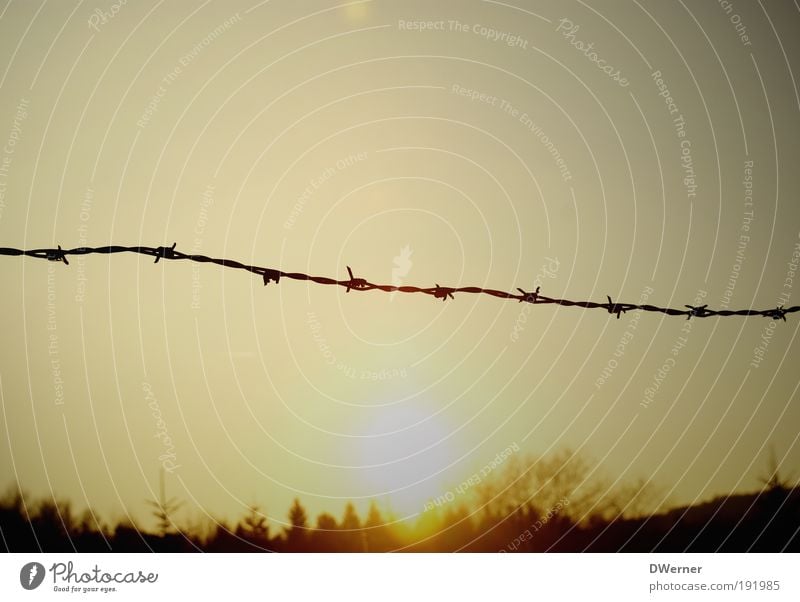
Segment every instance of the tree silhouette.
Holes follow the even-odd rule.
[[[342,532],[342,540],[345,550],[350,552],[363,551],[365,547],[365,535],[362,530],[361,523],[354,506],[352,502],[348,502],[340,525]]]
[[[31,521],[39,544],[45,549],[64,552],[75,552],[73,537],[77,534],[77,524],[72,514],[71,505],[67,502],[62,502],[58,500],[43,500],[37,505],[35,518]]]
[[[152,515],[156,518],[158,527],[159,534],[163,537],[169,534],[178,531],[172,517],[183,504],[175,498],[167,498],[165,486],[165,473],[163,467],[159,474],[159,498],[152,500],[145,500],[145,502],[153,507]]]
[[[152,530],[143,529],[125,519],[109,527],[90,509],[76,512],[68,502],[48,498],[33,502],[17,489],[0,497],[0,543],[8,552],[97,552],[208,551],[212,552],[305,551],[329,552],[426,551],[535,552],[539,551],[644,552],[690,552],[800,551],[800,489],[786,476],[771,453],[760,491],[725,495],[690,506],[661,511],[655,507],[660,502],[650,481],[642,479],[608,488],[590,461],[565,450],[541,458],[510,461],[505,468],[495,470],[456,502],[421,511],[415,521],[383,517],[376,503],[371,504],[363,523],[352,503],[347,503],[340,523],[329,512],[318,515],[315,528],[308,527],[308,514],[297,497],[288,511],[289,525],[271,539],[267,516],[254,504],[230,528],[223,520],[190,521],[176,534],[172,514],[179,503],[166,497],[162,476],[159,498],[151,503],[158,522]]]
[[[300,502],[299,498],[295,498],[289,512],[289,516],[290,527],[286,530],[287,540],[287,551],[297,552],[298,551],[304,551],[308,540],[308,523],[307,514],[305,509]]]
[[[759,479],[763,486],[765,491],[787,490],[793,487],[793,476],[784,476],[780,474],[781,467],[778,461],[775,453],[774,446],[770,446],[767,471],[766,474],[762,475]]]
[[[312,546],[315,551],[324,552],[333,552],[338,551],[340,535],[336,520],[330,513],[321,513],[317,519],[317,525],[312,535]]]
[[[608,518],[641,518],[657,512],[663,504],[664,498],[660,489],[654,486],[649,479],[641,478],[631,482],[620,485],[615,492],[608,497],[609,514]]]
[[[374,500],[370,505],[367,517],[364,524],[364,537],[365,551],[372,552],[381,552],[388,551],[395,548],[397,544],[396,538],[392,535],[392,529],[387,525],[385,520],[382,516]]]
[[[269,528],[267,519],[258,506],[253,504],[249,506],[246,514],[239,522],[236,528],[236,535],[259,547],[268,547],[269,543]]]

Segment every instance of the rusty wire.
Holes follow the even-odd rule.
[[[200,263],[213,263],[224,267],[248,271],[261,276],[265,286],[271,283],[279,284],[281,278],[310,281],[317,284],[343,286],[347,292],[378,290],[385,292],[422,293],[443,301],[452,300],[457,293],[484,294],[500,298],[535,304],[552,304],[590,309],[603,309],[619,318],[621,314],[633,310],[662,313],[672,316],[681,316],[702,318],[714,316],[760,316],[786,321],[786,315],[800,310],[800,306],[783,307],[761,310],[750,309],[730,310],[709,309],[707,305],[697,306],[685,305],[686,310],[652,305],[613,302],[609,295],[605,304],[592,301],[576,301],[546,296],[540,293],[540,286],[533,293],[517,287],[518,294],[475,286],[451,287],[436,285],[431,287],[401,286],[371,283],[364,278],[354,276],[351,268],[347,266],[349,278],[342,280],[296,272],[286,272],[276,269],[244,264],[234,260],[210,257],[202,254],[186,254],[176,249],[176,242],[171,246],[148,247],[144,246],[129,246],[79,247],[71,249],[49,248],[26,250],[0,247],[0,255],[31,257],[69,264],[67,256],[95,254],[134,253],[155,257],[155,264],[162,260],[187,260]]]

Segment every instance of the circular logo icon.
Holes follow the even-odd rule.
[[[43,582],[45,575],[45,569],[43,565],[37,562],[30,562],[23,566],[20,572],[20,582],[23,588],[27,590],[32,590],[37,588]]]

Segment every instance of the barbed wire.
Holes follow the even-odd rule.
[[[277,269],[244,264],[238,261],[199,254],[186,254],[176,249],[176,242],[169,246],[148,247],[144,246],[129,246],[79,247],[71,249],[53,248],[26,250],[0,247],[0,255],[17,256],[27,256],[70,265],[66,257],[93,254],[135,253],[155,257],[154,263],[164,260],[187,260],[200,263],[212,263],[228,268],[244,270],[261,276],[265,286],[271,283],[279,284],[281,278],[310,281],[317,284],[342,286],[345,292],[379,290],[385,292],[420,293],[429,295],[444,302],[455,299],[456,293],[481,294],[538,305],[552,304],[590,309],[603,309],[620,319],[621,314],[634,310],[663,313],[672,316],[681,316],[703,318],[714,316],[760,316],[786,321],[786,315],[800,311],[800,306],[785,307],[781,306],[764,310],[745,309],[737,310],[721,310],[709,309],[707,305],[696,306],[684,305],[685,310],[651,305],[613,302],[609,295],[605,304],[592,301],[577,301],[546,296],[540,292],[540,285],[532,293],[518,287],[519,294],[474,286],[460,287],[441,286],[437,283],[433,287],[401,286],[372,283],[361,277],[355,277],[350,266],[346,266],[350,278],[342,280],[296,272],[285,272]]]

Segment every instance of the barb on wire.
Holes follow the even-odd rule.
[[[346,284],[346,292],[349,293],[351,289],[358,290],[365,290],[370,286],[366,279],[360,278],[355,278],[351,269],[350,266],[346,266],[350,277],[350,279]]]
[[[60,261],[68,265],[68,262],[65,255],[59,244],[56,250],[51,249],[46,251],[46,259],[50,261]]]
[[[454,299],[453,292],[455,292],[455,288],[442,287],[437,283],[435,288],[433,292],[434,297],[437,298],[442,299],[443,302],[449,299]]]
[[[520,288],[516,288],[522,295],[519,299],[519,303],[528,302],[534,304],[537,302],[540,290],[540,286],[537,286],[535,291],[530,293]]]
[[[775,309],[767,312],[766,317],[770,317],[774,320],[783,319],[781,320],[786,321],[786,311],[781,304]]]
[[[158,247],[155,251],[156,257],[154,263],[158,263],[161,258],[169,259],[173,259],[175,258],[174,254],[177,243],[173,243],[172,247],[166,247],[162,246]]]
[[[278,284],[280,280],[281,272],[271,269],[264,269],[263,276],[264,286],[266,286],[272,281]]]
[[[164,260],[185,260],[201,263],[213,263],[223,267],[243,270],[261,276],[265,286],[272,282],[278,284],[282,278],[310,281],[316,284],[341,286],[346,288],[346,292],[376,290],[387,292],[420,293],[430,295],[443,301],[454,300],[454,293],[484,294],[503,299],[512,299],[533,304],[551,304],[589,309],[603,309],[619,319],[623,313],[633,310],[662,313],[667,315],[703,318],[714,316],[760,316],[786,321],[786,315],[800,311],[800,306],[785,307],[781,305],[775,308],[763,310],[746,309],[738,310],[714,310],[705,305],[699,306],[685,305],[685,309],[677,309],[646,304],[641,305],[615,302],[607,294],[607,303],[561,299],[541,295],[539,285],[533,293],[517,287],[519,294],[473,286],[463,287],[448,287],[437,284],[433,287],[401,286],[369,283],[365,278],[356,278],[351,268],[347,266],[349,279],[343,280],[244,264],[234,260],[211,257],[199,254],[186,254],[176,249],[177,243],[167,246],[148,247],[142,246],[129,246],[79,247],[71,249],[53,248],[25,250],[14,248],[0,248],[0,255],[30,257],[68,264],[67,255],[133,253],[155,257],[154,263]]]
[[[610,296],[607,295],[608,303],[605,307],[607,308],[609,314],[616,314],[618,320],[622,312],[623,314],[634,307],[627,304],[623,304],[613,303]]]
[[[684,305],[691,310],[687,312],[687,320],[694,316],[697,317],[704,317],[707,313],[707,305],[697,306],[697,307],[690,305]]]

